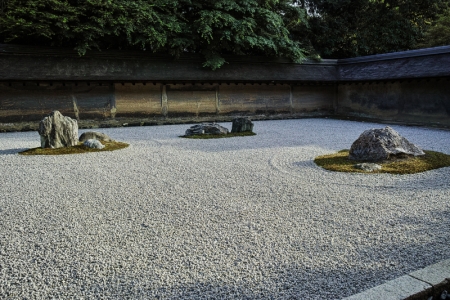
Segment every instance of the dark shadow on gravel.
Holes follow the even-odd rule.
[[[358,293],[446,258],[438,249],[432,248],[445,240],[437,240],[426,244],[405,247],[400,244],[361,250],[373,253],[375,257],[355,257],[354,260],[367,260],[367,264],[376,259],[383,260],[390,258],[393,264],[385,268],[375,269],[359,267],[355,268],[343,265],[337,269],[324,269],[302,266],[300,261],[298,265],[279,266],[260,282],[255,284],[252,279],[244,277],[234,284],[222,284],[215,282],[180,283],[175,286],[171,286],[154,288],[150,278],[121,273],[106,278],[98,276],[96,272],[91,269],[79,269],[76,273],[83,274],[84,280],[80,278],[66,278],[66,284],[77,287],[73,296],[75,298],[84,297],[98,299],[106,298],[111,299],[340,299]],[[417,262],[423,260],[430,260],[425,263]],[[59,270],[64,273],[69,270]]]
[[[417,232],[422,234],[430,228],[440,227],[439,234],[430,235],[428,242],[420,244],[404,244],[400,241],[378,247],[362,248],[352,257],[352,261],[359,261],[360,266],[356,268],[344,265],[331,269],[307,267],[300,262],[294,265],[281,265],[274,269],[257,283],[253,282],[251,278],[242,278],[233,285],[226,284],[222,285],[214,282],[200,282],[185,284],[181,283],[171,287],[161,287],[155,290],[148,287],[142,278],[131,277],[121,278],[109,278],[104,282],[89,286],[84,292],[96,295],[112,295],[116,298],[144,299],[149,297],[153,299],[339,299],[353,295],[448,258],[447,249],[450,239],[444,228],[450,228],[450,221],[448,217],[450,211],[447,207],[441,211],[437,210],[430,215],[423,218],[416,218],[406,217],[395,220],[391,226],[398,226],[418,223],[423,225]],[[372,262],[379,262],[385,265],[378,268],[370,267]],[[323,254],[318,251],[314,254],[319,256]],[[362,267],[367,264],[367,268]]]
[[[449,207],[442,210],[435,210],[429,215],[415,218],[405,217],[394,220],[391,226],[403,226],[407,228],[409,224],[422,224],[417,231],[417,235],[432,232],[426,242],[419,244],[405,244],[399,241],[374,247],[361,248],[348,259],[358,263],[358,267],[346,265],[336,265],[332,268],[319,268],[309,267],[300,261],[296,264],[285,265],[281,262],[263,277],[256,282],[245,275],[240,278],[236,278],[236,284],[221,284],[217,282],[209,282],[179,283],[174,286],[151,288],[151,281],[144,277],[119,274],[102,282],[100,278],[91,279],[91,284],[80,290],[80,294],[117,299],[223,299],[339,299],[353,295],[448,258],[447,246],[450,242],[449,236],[445,228],[450,228]],[[318,256],[327,255],[318,250],[313,254]],[[381,264],[374,267],[374,262]],[[354,227],[348,230],[356,230]]]
[[[10,149],[0,150],[0,155],[5,155],[16,154],[23,151],[27,150],[29,148],[16,148],[14,149]]]
[[[88,295],[100,297],[107,295],[107,298],[118,299],[231,299],[341,299],[359,293],[390,280],[394,279],[405,274],[399,274],[392,276],[381,269],[377,271],[360,269],[354,270],[331,270],[302,268],[298,266],[289,266],[276,271],[283,277],[265,278],[263,282],[256,286],[251,282],[240,282],[235,285],[200,282],[188,284],[180,284],[176,286],[154,289],[146,287],[146,283],[141,282],[140,278],[120,278],[109,279],[105,282],[92,285],[83,291]]]

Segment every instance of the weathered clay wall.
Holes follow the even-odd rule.
[[[338,94],[337,113],[341,115],[376,119],[380,120],[429,125],[445,126],[446,127],[450,126],[450,79],[426,79],[397,82],[382,82],[338,85]]]
[[[217,112],[217,104],[216,102],[218,85],[214,84],[213,85],[209,84],[204,85],[198,84],[188,84],[184,85],[176,84],[171,85],[166,85],[167,103],[167,115],[169,118],[174,117],[195,117],[211,115],[215,115]]]
[[[131,83],[115,83],[112,97],[114,98],[114,103],[111,103],[114,108],[114,117],[153,117],[162,115],[161,96],[161,85],[146,84],[138,83],[133,84]]]
[[[141,123],[156,124],[176,122],[191,122],[228,119],[235,115],[250,115],[255,119],[333,115],[393,122],[409,123],[450,127],[450,46],[338,60],[310,61],[300,64],[260,57],[228,57],[229,63],[219,70],[213,71],[201,67],[201,59],[197,56],[184,56],[177,60],[168,57],[138,52],[93,52],[81,58],[74,52],[57,48],[26,47],[0,44],[0,124],[39,120],[53,110],[60,110],[63,114],[83,120],[104,120],[120,123],[122,118],[141,118],[145,121],[123,121],[123,123]]]
[[[319,111],[332,112],[334,111],[335,102],[337,98],[337,85],[316,85],[312,86],[304,85],[298,86],[292,86],[292,111],[296,113],[307,112]]]
[[[175,118],[190,118],[193,122],[197,118],[209,118],[214,119],[218,116],[241,115],[280,115],[293,116],[317,112],[331,115],[335,113],[342,116],[365,118],[383,121],[433,125],[445,127],[450,127],[450,79],[425,79],[406,81],[312,85],[268,84],[164,84],[122,83],[109,84],[89,83],[0,83],[0,123],[31,121],[38,121],[53,110],[60,110],[63,114],[83,120],[92,119],[102,120],[116,118],[148,118],[169,120]]]
[[[279,84],[275,85],[255,84],[235,84],[225,85],[227,84],[219,86],[219,110],[221,114],[233,114],[237,113],[252,114],[264,114],[283,113],[290,112],[290,86]]]
[[[8,122],[37,121],[41,119],[53,110],[58,110],[65,115],[81,119],[140,118],[170,119],[175,118],[189,118],[193,119],[201,117],[228,115],[261,115],[302,113],[322,111],[332,112],[333,108],[332,101],[335,96],[336,87],[319,85],[311,86],[293,86],[286,84],[170,84],[117,83],[113,84],[87,83],[39,83],[20,83],[0,83],[0,123]]]
[[[82,119],[111,117],[111,113],[113,96],[113,87],[109,85],[105,85],[81,83],[77,84],[73,83],[69,84],[55,83],[0,83],[0,122],[15,122],[37,120],[41,119],[53,110],[59,110],[65,115]]]

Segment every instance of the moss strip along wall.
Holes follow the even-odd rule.
[[[0,45],[0,123],[28,121],[38,121],[53,110],[60,110],[63,114],[83,120],[92,119],[106,120],[117,118],[147,118],[169,122],[174,118],[214,120],[221,116],[244,115],[269,117],[275,115],[291,117],[318,115],[336,115],[369,119],[450,127],[450,46],[341,60],[310,61],[303,64],[295,64],[287,61],[250,57],[227,57],[229,63],[219,70],[213,71],[202,68],[200,57],[187,56],[178,60],[141,53],[121,52],[94,52],[80,58],[72,51],[58,49]]]

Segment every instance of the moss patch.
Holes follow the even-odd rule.
[[[71,147],[66,147],[54,149],[48,148],[33,148],[18,153],[24,155],[58,155],[75,154],[79,154],[91,152],[95,152],[112,151],[121,149],[125,148],[129,146],[129,144],[121,142],[108,142],[100,141],[105,147],[102,149],[95,149],[87,147],[80,143],[78,145]]]
[[[407,159],[393,161],[375,162],[383,167],[380,171],[368,172],[355,168],[354,165],[361,162],[348,159],[349,150],[340,150],[338,153],[320,156],[316,157],[314,161],[318,166],[331,171],[344,172],[375,173],[406,174],[413,174],[450,166],[450,155],[433,151],[425,150],[425,155]]]
[[[179,136],[183,138],[198,139],[211,139],[224,138],[228,138],[240,136],[252,136],[256,135],[256,133],[247,131],[247,132],[232,133],[224,134],[203,134],[199,135],[183,136]]]

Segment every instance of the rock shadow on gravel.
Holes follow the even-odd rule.
[[[255,283],[246,277],[246,282],[234,284],[220,284],[209,282],[199,282],[155,289],[149,287],[138,278],[119,278],[109,279],[102,283],[94,284],[83,292],[93,296],[107,296],[116,299],[126,298],[133,299],[250,299],[336,299],[353,295],[379,284],[383,281],[393,279],[380,270],[366,270],[362,269],[344,270],[336,270],[312,268],[295,265],[290,265],[276,270],[274,277],[266,278],[263,282]]]
[[[29,149],[27,148],[15,148],[11,149],[8,149],[0,150],[0,155],[5,155],[18,154],[18,153]]]
[[[381,223],[388,226],[405,226],[414,225],[418,234],[430,233],[429,238],[407,243],[401,239],[395,238],[395,233],[390,234],[391,243],[383,243],[378,245],[365,247],[359,246],[357,240],[349,240],[349,243],[355,244],[357,251],[348,254],[347,261],[355,264],[351,265],[341,260],[329,267],[321,267],[308,266],[304,260],[294,264],[284,264],[274,258],[274,267],[261,278],[254,281],[246,274],[236,279],[235,284],[215,282],[192,282],[158,287],[152,286],[152,281],[149,277],[123,272],[105,278],[80,270],[71,270],[73,274],[82,274],[89,279],[89,285],[85,282],[77,282],[76,298],[83,296],[91,298],[126,299],[339,299],[356,294],[388,281],[448,258],[446,250],[450,241],[446,230],[436,232],[438,228],[446,229],[450,225],[447,217],[450,212],[449,208],[441,210],[435,209],[421,216],[404,216]],[[328,251],[321,252],[322,246],[329,245],[329,241],[324,239],[310,257],[313,261],[315,257],[329,255]],[[293,241],[292,247],[307,252],[301,240]],[[370,238],[361,233],[360,237],[370,242]],[[358,232],[359,228],[349,228],[348,230]],[[374,234],[378,231],[374,228]]]
[[[435,209],[421,216],[402,216],[380,224],[394,227],[399,226],[416,226],[412,235],[421,235],[430,232],[429,237],[413,242],[395,238],[395,233],[391,233],[391,243],[383,243],[379,245],[362,247],[357,245],[357,240],[348,241],[355,244],[357,251],[349,254],[348,261],[354,262],[354,265],[349,265],[342,261],[325,268],[310,266],[303,262],[285,265],[280,261],[275,263],[275,267],[261,279],[255,282],[245,274],[240,278],[236,278],[236,284],[222,284],[215,282],[206,282],[182,283],[169,287],[149,288],[141,278],[132,277],[120,278],[110,278],[103,282],[90,287],[87,292],[95,294],[101,291],[104,295],[122,296],[134,299],[143,299],[149,297],[157,299],[304,299],[339,299],[359,293],[383,283],[448,258],[446,250],[450,241],[446,229],[450,225],[447,217],[450,209]],[[318,245],[317,249],[310,258],[329,255],[326,251],[322,253],[320,249],[330,241],[322,241],[323,245]],[[295,243],[291,247],[300,247],[298,251],[304,250],[301,242]],[[363,239],[371,240],[363,234],[359,234]],[[357,233],[359,228],[348,228]]]

